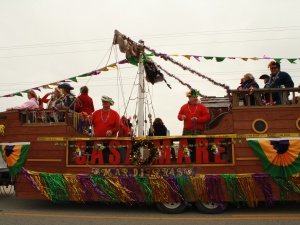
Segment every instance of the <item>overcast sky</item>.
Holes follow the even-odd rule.
[[[114,29],[118,30],[135,41],[143,40],[147,46],[161,53],[178,54],[175,60],[222,84],[229,85],[231,89],[235,89],[245,73],[252,73],[262,88],[263,83],[258,77],[265,73],[270,74],[267,66],[270,61],[265,59],[244,61],[238,57],[253,58],[261,58],[265,56],[273,58],[282,58],[281,69],[291,75],[296,85],[300,84],[300,1],[296,0],[195,0],[180,1],[176,0],[154,0],[150,1],[136,0],[119,1],[113,0],[0,0],[0,42],[1,96],[66,79],[86,73],[123,59],[125,55],[116,48],[112,48]],[[138,68],[130,64],[120,65],[120,70],[112,69],[97,76],[78,78],[78,82],[70,82],[78,96],[80,86],[87,85],[90,89],[90,94],[93,98],[96,109],[101,108],[101,95],[107,95],[113,98],[116,103],[113,108],[123,115],[127,104],[129,105],[126,114],[132,117],[137,113],[136,105],[137,85],[134,85]],[[170,90],[164,82],[153,85],[148,83],[146,97],[149,104],[146,108],[146,114],[162,118],[172,135],[180,135],[184,124],[177,120],[177,114],[181,106],[188,101],[184,94],[189,90],[173,78],[165,74],[165,78],[172,87]],[[204,95],[223,97],[226,93],[225,90],[169,62],[154,58],[153,59],[170,73],[199,90]],[[0,98],[0,112],[11,106],[20,105],[26,101],[26,95],[21,97]],[[237,57],[218,62],[200,57],[200,62],[193,58],[187,59],[182,55],[189,55],[223,57]],[[285,58],[298,58],[293,65]],[[42,90],[37,94],[41,97],[50,90]]]

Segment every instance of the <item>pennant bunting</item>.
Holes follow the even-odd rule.
[[[75,77],[71,77],[73,78],[68,78],[74,82],[77,82],[77,78]]]

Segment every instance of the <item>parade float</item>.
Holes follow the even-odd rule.
[[[226,91],[226,97],[217,97],[201,96],[201,101],[209,110],[212,119],[206,124],[204,134],[181,136],[143,136],[142,123],[137,123],[136,136],[112,138],[92,137],[82,129],[82,115],[73,111],[57,109],[49,110],[16,110],[0,112],[1,133],[0,138],[2,156],[7,165],[11,177],[15,178],[15,193],[17,198],[50,200],[57,203],[74,202],[84,203],[92,201],[110,203],[124,203],[130,205],[156,204],[163,213],[181,213],[189,206],[194,204],[203,213],[221,213],[229,202],[238,206],[245,205],[255,208],[259,202],[264,202],[267,207],[278,201],[297,201],[300,193],[300,141],[299,137],[300,123],[299,111],[300,107],[297,97],[300,88],[281,88],[246,90],[240,91],[211,80],[216,85],[223,87]],[[181,81],[153,62],[152,57],[159,57],[172,62],[200,77],[210,79],[198,72],[182,65],[166,54],[159,53],[141,43],[137,43],[115,30],[114,44],[120,46],[120,51],[126,54],[126,62],[138,65],[141,80],[145,79],[152,83],[164,80],[163,73]],[[289,102],[278,105],[258,101],[256,105],[242,106],[240,99],[241,93],[248,99],[253,92],[259,97],[264,93],[279,93],[284,96],[289,92]],[[64,113],[65,122],[46,122],[47,113]],[[104,142],[108,142],[110,151],[109,162],[104,162],[102,152]],[[126,159],[122,163],[119,148],[126,148]],[[106,67],[79,76],[87,76],[105,71]],[[196,159],[192,162],[190,156],[192,147],[196,152]],[[141,112],[134,120],[145,121]],[[117,63],[107,67],[118,67]],[[189,88],[193,87],[181,82]]]

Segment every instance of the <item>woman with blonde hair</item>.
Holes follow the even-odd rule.
[[[23,104],[20,106],[15,106],[7,109],[7,110],[22,109],[26,109],[30,110],[37,109],[39,107],[38,100],[37,96],[34,90],[29,90],[27,93],[28,101],[27,101]]]
[[[47,109],[52,109],[53,111],[49,113],[48,114],[48,119],[46,119],[50,122],[58,122],[60,117],[62,117],[64,116],[60,113],[55,111],[58,109],[61,109],[63,105],[63,95],[61,90],[57,87],[55,87],[53,92],[48,92],[50,93],[45,94],[41,100],[43,103],[47,103]],[[48,96],[51,95],[50,99],[48,99]]]
[[[47,103],[47,109],[52,109],[54,107],[61,108],[63,97],[63,95],[60,89],[56,87],[53,92],[50,92],[44,95],[41,99],[41,100],[43,103]],[[50,99],[48,99],[48,96],[51,95]]]
[[[242,99],[244,103],[245,106],[249,105],[248,104],[248,95],[250,95],[250,105],[254,105],[256,104],[256,99],[254,93],[253,94],[253,89],[259,88],[259,86],[255,80],[254,76],[250,73],[246,73],[243,78],[241,85],[241,86],[238,87],[238,90],[249,90],[249,93],[246,93],[244,92],[240,94],[240,99]],[[261,104],[259,103],[257,103],[257,104]]]

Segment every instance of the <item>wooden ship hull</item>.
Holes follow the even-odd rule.
[[[26,159],[16,177],[16,197],[30,199],[48,199],[56,202],[73,201],[82,202],[93,201],[135,203],[158,203],[175,202],[218,203],[215,208],[199,206],[204,212],[215,213],[222,211],[224,203],[231,202],[238,204],[242,202],[253,208],[259,201],[263,201],[269,206],[277,200],[294,201],[298,199],[300,183],[296,162],[300,152],[299,135],[300,125],[299,108],[295,95],[299,89],[292,90],[293,98],[289,105],[257,106],[240,106],[237,91],[232,90],[232,107],[228,111],[228,101],[221,101],[214,98],[201,100],[208,108],[212,116],[211,121],[207,124],[204,135],[154,137],[122,138],[93,138],[78,132],[78,124],[80,119],[75,113],[71,114],[66,112],[66,121],[58,123],[42,123],[33,118],[26,112],[18,110],[0,113],[0,124],[5,126],[5,132],[0,137],[0,143],[17,143],[30,142],[30,147]],[[295,141],[293,148],[296,168],[289,173],[284,172],[284,167],[289,164],[276,165],[279,173],[272,173],[266,162],[262,160],[260,153],[249,144],[249,140],[260,140],[277,139]],[[151,153],[145,153],[144,158],[134,162],[131,148],[134,142],[140,143],[146,140],[158,147],[158,151],[152,161],[147,164],[145,159],[149,159]],[[111,154],[108,162],[104,162],[100,147],[102,142],[109,143]],[[190,147],[191,139],[197,156],[193,162],[185,150]],[[126,158],[124,162],[120,162],[119,147],[126,147]],[[169,209],[168,213],[177,213],[181,210]],[[89,152],[86,150],[89,146],[93,149]],[[6,150],[2,145],[2,155]]]

